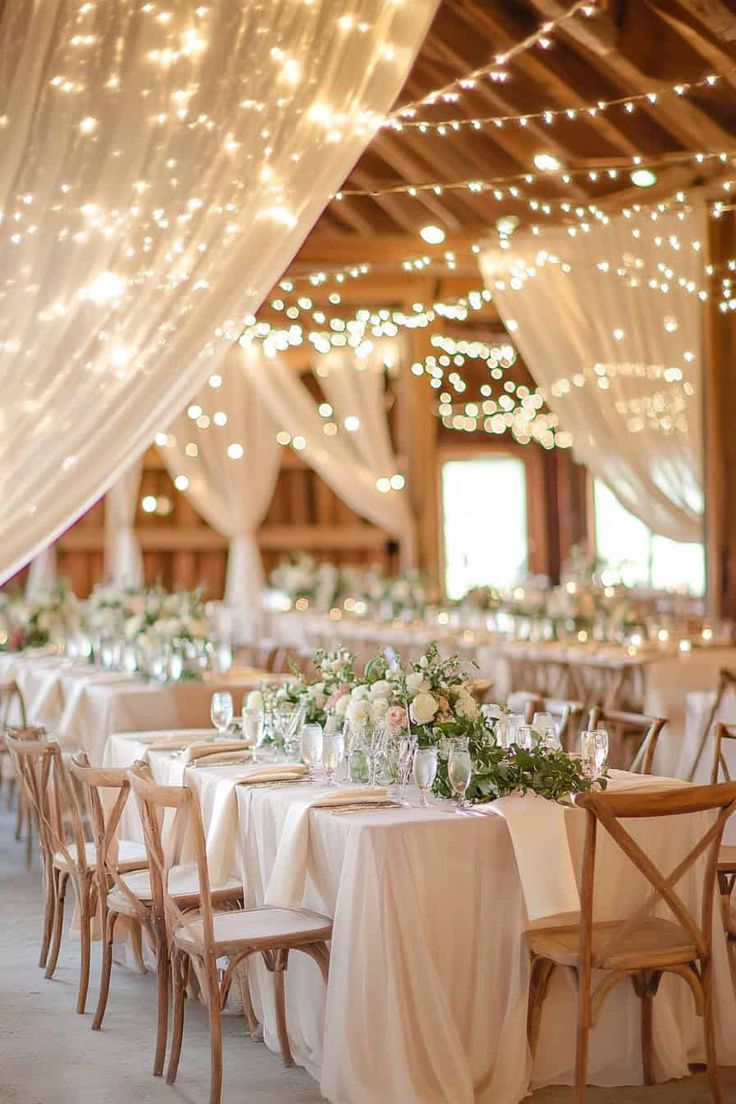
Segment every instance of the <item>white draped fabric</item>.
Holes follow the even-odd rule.
[[[58,576],[57,567],[57,557],[55,545],[51,544],[39,552],[30,563],[26,582],[25,593],[28,598],[35,598],[40,594],[49,591],[57,581]]]
[[[202,388],[187,411],[180,415],[171,426],[161,453],[172,477],[183,476],[188,479],[187,494],[202,517],[214,528],[229,538],[229,549],[225,601],[227,605],[253,610],[259,608],[259,597],[263,584],[263,572],[257,540],[257,531],[270,505],[280,466],[281,448],[276,439],[276,429],[261,400],[257,381],[249,381],[239,368],[243,352],[235,345],[214,380],[219,386]]]
[[[298,375],[279,356],[267,357],[253,344],[242,349],[242,367],[247,378],[257,383],[264,402],[278,427],[300,443],[300,454],[347,505],[362,517],[401,540],[405,558],[411,560],[413,545],[413,526],[406,495],[402,490],[379,491],[377,482],[397,472],[397,462],[393,454],[387,427],[382,378],[383,354],[379,346],[364,362],[351,351],[325,356],[325,375],[320,366],[319,381],[331,400],[336,418],[326,419],[320,415],[316,402]],[[345,428],[344,418],[357,417],[360,423],[353,433]],[[337,431],[331,437],[324,432],[327,422],[337,425],[340,419]]]
[[[295,4],[293,0],[211,0],[204,6],[173,0],[166,7],[129,0],[101,4],[72,0],[6,0],[0,18],[0,207],[5,215],[0,226],[0,356],[1,579],[7,578],[92,504],[215,371],[246,316],[280,276],[331,194],[343,180],[399,91],[438,1],[346,0]]]
[[[135,521],[143,467],[142,460],[138,460],[127,469],[110,489],[105,498],[105,577],[118,586],[134,588],[140,587],[144,581],[143,561],[141,549],[135,530]]]
[[[700,203],[690,210],[660,212],[654,221],[649,211],[618,216],[571,236],[564,227],[513,238],[509,251],[489,250],[480,257],[483,274],[501,316],[551,410],[558,415],[561,429],[571,435],[575,457],[609,486],[626,508],[657,532],[676,541],[703,540],[701,339],[706,231],[704,207]]]

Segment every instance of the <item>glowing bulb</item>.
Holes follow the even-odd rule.
[[[343,423],[346,430],[350,432],[356,432],[360,427],[360,419],[354,415],[350,415],[345,418]]]
[[[177,475],[174,481],[174,485],[176,489],[183,492],[187,490],[189,486],[189,480],[187,476],[183,475]]]
[[[534,165],[539,171],[548,172],[555,172],[562,168],[562,162],[556,157],[548,153],[539,153],[534,156]]]
[[[640,188],[648,188],[656,184],[658,178],[655,172],[649,169],[644,168],[640,168],[631,172],[630,177],[631,182],[636,186]]]
[[[244,448],[240,443],[234,442],[229,445],[227,449],[227,454],[229,458],[236,460],[242,458],[244,454]]]
[[[441,227],[431,224],[423,227],[420,231],[420,237],[428,244],[434,245],[444,243],[446,236],[445,232]]]
[[[496,228],[499,234],[503,236],[510,236],[518,227],[520,223],[520,219],[515,215],[507,215],[499,218],[496,222]]]
[[[120,297],[127,287],[127,281],[115,273],[106,270],[99,274],[86,290],[86,298],[98,305],[103,305]]]
[[[213,420],[216,426],[222,427],[226,425],[228,421],[228,417],[226,412],[222,411],[216,411],[213,416]]]
[[[144,512],[149,513],[155,513],[158,504],[156,496],[147,495],[142,498],[141,507]]]

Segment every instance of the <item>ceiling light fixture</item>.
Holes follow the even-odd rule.
[[[445,241],[446,235],[444,230],[438,226],[430,224],[423,227],[420,231],[420,236],[427,244],[434,245],[438,245]]]
[[[562,162],[556,157],[548,153],[539,153],[534,156],[534,165],[539,171],[546,172],[554,172],[562,169]]]
[[[640,168],[631,172],[630,177],[631,182],[636,186],[640,188],[648,188],[653,186],[658,180],[657,174],[650,169]]]

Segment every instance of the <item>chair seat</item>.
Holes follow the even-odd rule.
[[[298,947],[302,945],[330,940],[332,930],[332,921],[324,916],[304,910],[265,907],[213,914],[215,951],[219,955],[225,955],[249,947],[255,950],[277,947]],[[175,933],[175,945],[188,952],[201,950],[204,942],[203,923],[201,916],[197,916]]]
[[[618,926],[617,922],[594,923],[592,940],[593,960],[597,968],[632,970],[662,967],[692,962],[700,956],[687,930],[670,921],[654,917],[641,921],[633,933],[622,940],[617,940],[611,952],[599,958],[606,944]],[[564,966],[578,966],[580,930],[578,926],[565,926],[557,928],[536,929],[526,933],[527,943],[534,954]]]
[[[718,868],[719,872],[726,873],[732,872],[736,873],[736,846],[732,845],[722,845],[719,850],[718,863]]]
[[[198,902],[200,894],[198,873],[195,863],[179,865],[171,869],[169,877],[170,890],[180,906]],[[152,900],[150,874],[148,870],[139,870],[122,879],[137,899],[145,904],[150,904]],[[243,893],[242,882],[236,878],[232,878],[211,888],[211,895],[217,904],[242,899]],[[108,893],[107,902],[108,908],[119,913],[133,915],[135,911],[131,902],[121,888],[115,888]]]
[[[137,870],[147,865],[147,858],[144,844],[129,840],[120,840],[118,846],[118,866],[120,870]],[[69,844],[67,848],[73,867],[69,863],[64,853],[60,851],[55,853],[53,857],[54,868],[67,872],[79,865],[77,848],[76,844]],[[96,851],[95,844],[87,842],[84,846],[85,850],[85,865],[92,870],[96,867]]]

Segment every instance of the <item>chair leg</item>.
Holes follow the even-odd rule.
[[[33,864],[33,820],[30,807],[27,802],[25,806],[24,816],[26,827],[26,866],[29,870]]]
[[[57,892],[56,888],[57,878],[56,873],[53,868],[49,869],[49,862],[43,861],[44,909],[44,925],[39,960],[39,966],[43,969],[46,965],[53,927]]]
[[[288,1067],[294,1064],[290,1048],[288,1036],[286,1014],[285,987],[285,975],[288,963],[288,951],[281,951],[277,953],[275,968],[273,972],[275,988],[277,1027],[277,1031],[284,1065]]]
[[[136,966],[141,974],[146,974],[146,966],[143,958],[142,935],[142,929],[139,921],[133,920],[131,927],[131,946],[135,960]]]
[[[171,963],[172,975],[173,1001],[172,1022],[172,1042],[166,1078],[167,1084],[173,1085],[177,1076],[181,1052],[183,1033],[186,993],[189,969],[189,961],[188,956],[178,953]]]
[[[713,1001],[713,974],[711,961],[707,960],[702,965],[702,972],[701,977],[703,990],[705,1047],[706,1051],[708,1076],[711,1093],[714,1104],[723,1104],[723,1099],[717,1063],[717,1057],[715,1041],[715,1027]]]
[[[555,968],[555,964],[549,960],[542,958],[534,958],[531,969],[527,1024],[527,1036],[532,1059],[535,1057],[541,1023],[542,1010],[551,978]]]
[[[222,1087],[222,1039],[220,1001],[220,993],[215,962],[209,962],[207,966],[208,994],[208,1005],[210,1028],[211,1052],[211,1073],[210,1104],[220,1104]]]
[[[90,897],[92,892],[92,888],[87,878],[82,877],[78,885],[78,891],[80,914],[80,947],[81,951],[80,966],[80,975],[76,1010],[78,1014],[84,1014],[89,982],[91,950],[91,929],[92,917]]]
[[[170,981],[170,964],[168,944],[164,924],[158,924],[157,931],[157,1032],[153,1072],[155,1076],[162,1076],[164,1067],[168,1030],[169,989]]]
[[[587,1079],[588,1049],[589,1039],[591,974],[589,969],[578,970],[578,1005],[577,1016],[574,1097],[576,1104],[584,1104]]]
[[[68,874],[62,871],[52,872],[55,885],[55,902],[52,938],[46,964],[45,978],[50,980],[53,976],[57,965],[63,930],[66,891],[68,879]]]
[[[641,1040],[643,1073],[644,1085],[650,1086],[655,1084],[654,1069],[653,1024],[653,996],[646,992],[640,999],[641,1003]]]
[[[244,1017],[251,1039],[262,1039],[262,1027],[257,1018],[252,1001],[249,979],[249,958],[244,958],[236,969],[236,975],[242,1000]]]
[[[116,912],[108,912],[105,927],[100,983],[97,1006],[91,1028],[96,1031],[100,1030],[106,1010],[108,1000],[112,965],[114,941],[114,931],[118,916]]]

